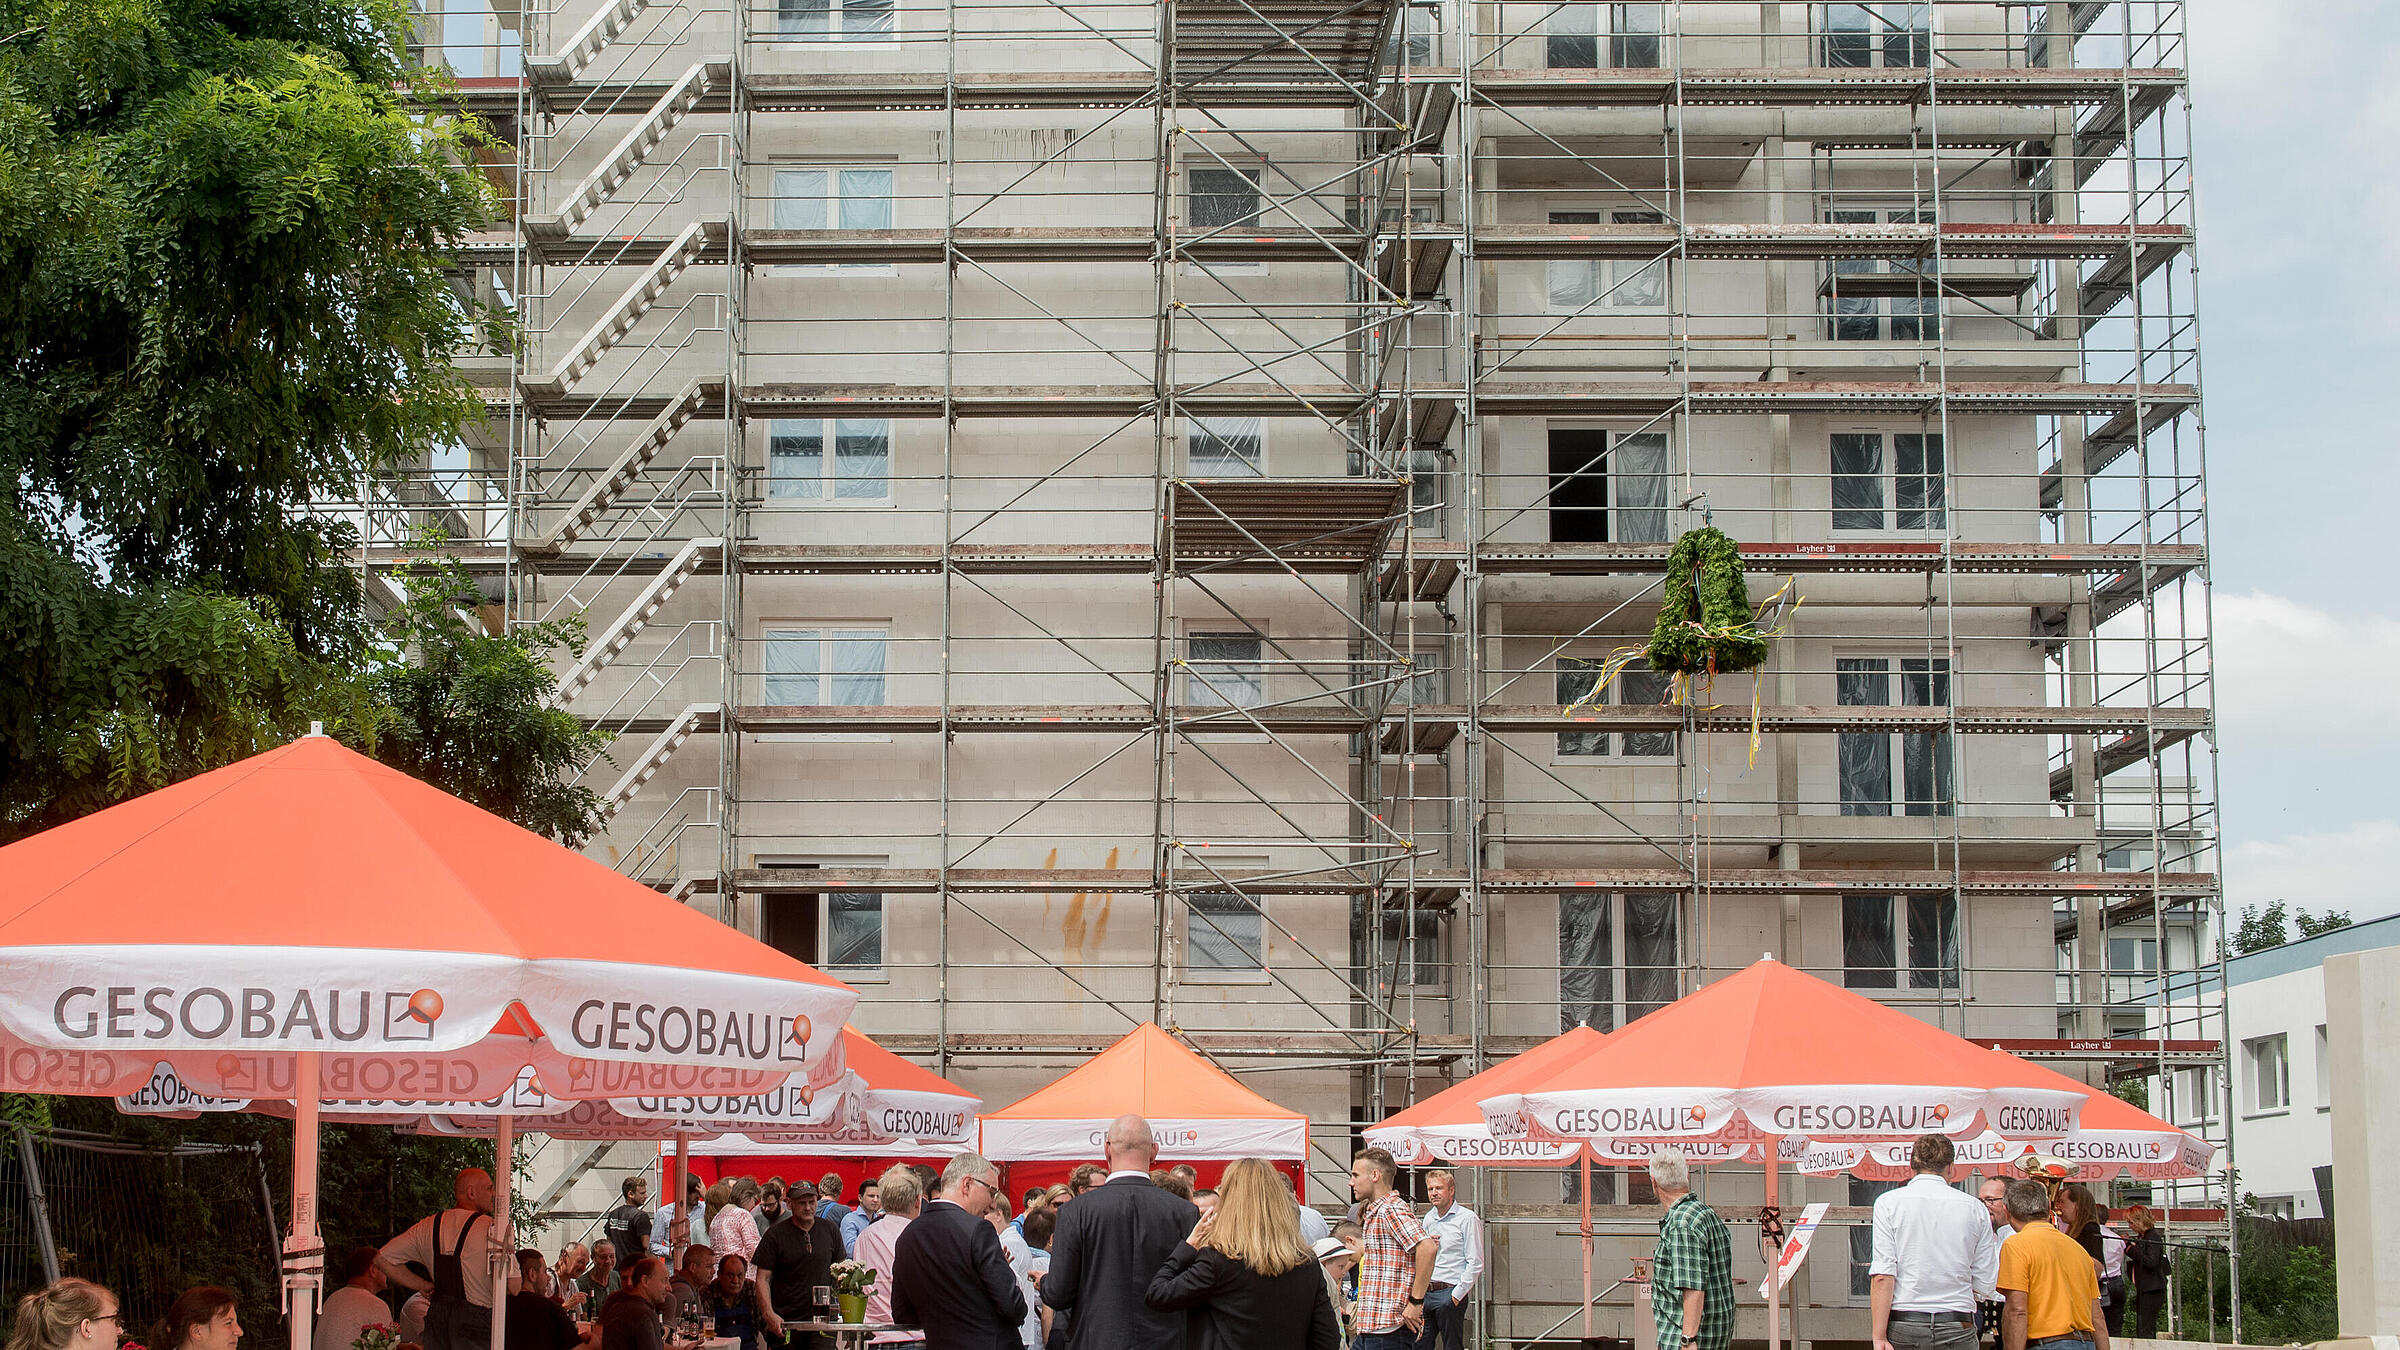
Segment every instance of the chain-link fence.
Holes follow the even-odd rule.
[[[260,1149],[255,1145],[183,1144],[153,1149],[91,1134],[13,1126],[0,1138],[0,1321],[12,1317],[16,1299],[56,1277],[77,1276],[99,1282],[118,1293],[126,1332],[139,1340],[182,1290],[200,1284],[217,1284],[236,1292],[250,1338],[264,1344],[279,1340],[279,1325],[261,1325],[257,1311],[278,1307],[279,1242]]]

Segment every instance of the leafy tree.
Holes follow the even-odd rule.
[[[2312,938],[2350,925],[2353,921],[2350,914],[2329,909],[2315,916],[2304,910],[2287,910],[2286,902],[2277,899],[2262,910],[2254,906],[2243,906],[2232,941],[2235,954],[2248,954],[2278,947],[2293,940],[2291,925],[2296,922],[2300,938]]]
[[[421,462],[481,406],[452,357],[486,321],[451,286],[445,251],[493,212],[492,190],[472,165],[475,130],[453,118],[424,116],[409,87],[402,0],[0,0],[0,570],[0,838],[26,833],[281,741],[341,697],[370,640],[356,577],[341,564],[357,538],[348,523],[312,512],[312,502],[347,498],[372,470]]]
[[[2304,911],[2296,912],[2295,919],[2303,938],[2311,938],[2349,926],[2354,922],[2349,912],[2337,912],[2329,909],[2319,915],[2310,915]]]
[[[579,652],[584,632],[580,617],[490,633],[473,617],[477,595],[473,580],[453,557],[414,569],[399,580],[407,595],[393,628],[397,646],[383,654],[365,681],[369,696],[356,723],[336,728],[383,762],[570,846],[578,846],[605,823],[595,791],[568,779],[601,752],[611,737],[546,701],[556,682],[545,657]]]
[[[2243,906],[2232,942],[2236,954],[2248,954],[2277,947],[2291,940],[2285,901],[2277,900],[2261,911],[2255,906]]]

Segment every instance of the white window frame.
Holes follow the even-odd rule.
[[[819,934],[823,957],[819,967],[845,981],[866,982],[883,982],[888,980],[890,925],[888,896],[881,892],[851,891],[819,892],[820,906]],[[870,898],[874,902],[875,930],[875,960],[872,964],[846,965],[835,959],[833,924],[833,903],[837,896]]]
[[[1182,940],[1180,958],[1184,982],[1199,984],[1240,985],[1264,984],[1272,981],[1273,931],[1268,919],[1269,897],[1232,891],[1201,890],[1185,892],[1179,910]],[[1195,934],[1202,931],[1203,920],[1195,903],[1204,899],[1216,904],[1238,899],[1254,911],[1258,935],[1257,965],[1252,967],[1198,964]],[[1271,862],[1265,857],[1212,857],[1209,864],[1222,873],[1265,870]],[[1211,931],[1207,935],[1240,943],[1237,935]]]
[[[767,706],[868,707],[889,706],[891,673],[889,624],[866,621],[819,620],[775,620],[761,623],[759,643],[760,701]],[[814,678],[821,697],[833,692],[827,682],[836,674],[827,670],[825,644],[829,641],[866,640],[870,637],[883,643],[882,699],[874,704],[787,704],[775,702],[768,680]],[[814,675],[803,672],[770,672],[766,669],[775,641],[802,641],[801,634],[814,634],[819,648]],[[886,743],[892,738],[881,732],[779,732],[760,734],[761,741],[833,743]]]
[[[1943,998],[1966,986],[1964,912],[1956,895],[1909,893],[1853,893],[1842,895],[1843,987],[1869,996],[1890,1000],[1910,998]],[[1891,968],[1851,964],[1848,933],[1853,911],[1871,911],[1879,907],[1888,920],[1894,960]],[[1914,960],[1913,943],[1922,924],[1929,921],[1938,927],[1933,940],[1939,944],[1938,925],[1946,921],[1951,928],[1951,959],[1944,963],[1937,944],[1936,964],[1921,967]],[[1879,977],[1888,972],[1891,983],[1882,983]]]
[[[1270,194],[1265,185],[1267,166],[1263,160],[1254,165],[1229,158],[1221,164],[1214,157],[1200,156],[1185,160],[1182,200],[1184,235],[1193,237],[1201,234],[1234,235],[1249,229],[1265,229],[1262,218],[1270,208]],[[1248,179],[1257,198],[1253,210],[1242,221],[1220,225],[1200,225],[1197,220],[1199,176],[1203,174],[1232,174]],[[1181,268],[1184,275],[1200,276],[1263,275],[1270,269],[1265,261],[1242,262],[1219,259],[1204,264],[1188,259]]]
[[[2217,1079],[2218,1065],[2208,1064],[2172,1070],[2174,1077],[2170,1086],[2174,1097],[2173,1107],[2174,1123],[2180,1126],[2211,1125],[2216,1123],[2221,1100]]]
[[[777,418],[767,420],[766,468],[764,492],[767,503],[805,504],[805,509],[861,509],[890,507],[893,503],[894,424],[890,418]],[[840,440],[845,428],[878,427],[883,444],[884,472],[875,479],[841,477]],[[817,475],[813,479],[778,474],[776,463],[776,441],[779,436],[798,434],[800,428],[814,425],[819,447]],[[841,490],[844,485],[872,482],[880,485],[872,496]],[[815,492],[779,491],[779,485],[814,483]]]
[[[1552,259],[1545,266],[1543,297],[1547,312],[1564,314],[1618,312],[1633,314],[1664,314],[1672,300],[1672,275],[1668,259],[1651,260],[1586,258],[1582,259]],[[1572,206],[1549,210],[1545,218],[1550,225],[1602,224],[1632,225],[1665,223],[1663,211],[1595,206]],[[1580,297],[1570,302],[1561,299],[1562,290]],[[1652,285],[1641,285],[1644,276],[1656,278]],[[1656,299],[1640,298],[1655,288]]]
[[[1637,0],[1631,3],[1578,1],[1560,6],[1546,16],[1541,36],[1543,64],[1547,69],[1662,69],[1665,65],[1667,41],[1665,15],[1666,5],[1655,0]],[[1553,39],[1591,40],[1593,59],[1590,65],[1572,61],[1561,64],[1554,59]],[[1645,39],[1650,44],[1648,61],[1627,61]]]
[[[1839,426],[1827,431],[1828,529],[1834,537],[1885,536],[1913,538],[1952,534],[1953,511],[1950,499],[1950,449],[1942,432],[1865,426]],[[1842,472],[1836,460],[1844,440],[1874,439],[1876,466],[1872,473]],[[1873,483],[1878,499],[1873,505],[1855,502],[1844,505],[1832,494],[1839,484],[1853,480]],[[1902,472],[1901,463],[1906,441],[1914,441],[1919,472]],[[1912,485],[1917,489],[1916,505],[1903,504],[1903,488]],[[1856,518],[1871,510],[1878,522],[1871,526]],[[1941,464],[1938,472],[1925,471],[1937,455]]]
[[[1188,416],[1183,419],[1186,471],[1195,478],[1262,478],[1267,476],[1268,433],[1266,418],[1253,416],[1217,417]],[[1200,451],[1204,439],[1236,449],[1236,453],[1220,462],[1234,464],[1247,463],[1250,471],[1228,473],[1215,468],[1202,468]],[[1253,460],[1245,460],[1239,455],[1236,439],[1246,437],[1255,442],[1256,454]]]
[[[2249,1116],[2285,1115],[2291,1109],[2290,1060],[2287,1034],[2277,1033],[2272,1035],[2245,1039],[2242,1043],[2242,1060],[2249,1088]]]
[[[845,983],[887,983],[891,937],[889,893],[821,890],[814,892],[817,900],[816,951],[807,958],[810,964],[829,970],[838,970]],[[878,950],[881,960],[873,967],[831,965],[831,897],[836,894],[873,895],[878,899],[879,932]],[[756,864],[762,868],[819,868],[828,869],[885,867],[890,863],[887,855],[834,856],[830,855],[761,855]]]
[[[2314,1029],[2313,1036],[2316,1108],[2321,1112],[2329,1112],[2332,1105],[2332,1082],[2328,1026],[2319,1023]]]
[[[1550,432],[1596,434],[1603,437],[1603,450],[1587,474],[1581,468],[1566,481],[1557,477],[1554,463],[1545,475],[1545,512],[1582,512],[1588,516],[1589,508],[1560,506],[1556,493],[1561,482],[1592,477],[1601,480],[1603,532],[1611,543],[1670,543],[1673,538],[1674,441],[1670,430],[1650,424],[1631,431],[1581,421],[1555,421],[1544,427],[1545,454],[1547,458]],[[1633,441],[1646,442],[1640,450],[1657,454],[1657,471],[1646,474],[1634,471],[1630,450],[1622,463],[1617,456]],[[1636,512],[1658,512],[1655,538],[1633,539],[1629,527]],[[1650,478],[1659,495],[1647,503],[1628,503],[1625,496],[1628,485],[1639,478]],[[1551,516],[1551,539],[1556,540],[1557,516]]]
[[[779,160],[771,163],[769,181],[773,193],[768,202],[768,215],[774,229],[821,229],[833,231],[894,228],[898,222],[897,161],[848,160]],[[881,200],[884,224],[852,226],[842,224],[845,202],[878,200],[864,193],[854,196],[846,192],[845,174],[880,173],[887,181]],[[776,275],[898,275],[897,263],[868,261],[862,262],[776,264],[772,270]],[[813,195],[786,191],[785,174],[823,173],[824,189]],[[816,202],[824,225],[786,223],[805,214],[795,203]]]
[[[1941,818],[1956,815],[1962,795],[1963,764],[1948,730],[1931,731],[1839,732],[1834,763],[1837,813],[1846,816]],[[1957,698],[1957,662],[1954,655],[1927,656],[1923,651],[1898,653],[1836,649],[1834,656],[1835,706],[1940,708],[1952,706]],[[1842,793],[1841,746],[1852,737],[1887,737],[1886,756],[1890,793],[1881,810],[1864,809],[1873,803],[1849,801]],[[1850,704],[1842,699],[1842,676],[1876,672],[1844,669],[1850,663],[1882,663],[1886,702]],[[1908,764],[1912,739],[1928,740],[1934,795],[1923,800],[1931,809],[1917,809],[1921,803],[1909,793]],[[1916,702],[1910,699],[1911,677],[1920,677],[1929,699],[1939,694],[1939,701]],[[1946,796],[1942,779],[1945,769],[1949,776]]]
[[[1447,987],[1449,962],[1444,940],[1446,933],[1439,910],[1410,905],[1384,907],[1375,949],[1391,961],[1391,984],[1393,988],[1439,989]],[[1420,952],[1430,949],[1431,955],[1420,960]],[[1372,922],[1372,906],[1363,921]],[[1375,971],[1373,978],[1380,980],[1385,971]]]
[[[1556,764],[1589,764],[1600,762],[1647,766],[1676,763],[1676,731],[1563,730],[1554,735],[1552,761]],[[1554,660],[1554,690],[1562,707],[1580,701],[1568,695],[1580,689],[1587,692],[1606,659],[1561,652]],[[1646,664],[1625,667],[1601,694],[1602,705],[1627,706],[1628,679],[1642,686],[1635,703],[1647,703],[1653,691],[1662,696],[1671,685],[1671,674],[1649,670]],[[1592,679],[1569,679],[1573,675],[1590,674]]]
[[[1592,969],[1604,971],[1607,986],[1595,1003],[1604,1006],[1614,1025],[1608,1031],[1625,1026],[1634,1018],[1669,1003],[1682,991],[1681,972],[1688,947],[1685,918],[1680,896],[1671,892],[1612,892],[1601,895],[1609,927],[1609,953],[1605,967],[1595,964]],[[1673,927],[1671,961],[1666,965],[1648,964],[1636,968],[1627,959],[1630,948],[1628,925],[1633,900],[1636,896],[1666,900]],[[1568,967],[1565,956],[1568,893],[1559,895],[1556,923],[1561,943],[1557,990],[1562,1031],[1575,1024],[1567,1021],[1570,1008],[1566,985]],[[1633,999],[1633,971],[1665,972],[1673,988],[1662,987],[1648,991],[1665,998]]]
[[[1186,630],[1183,640],[1185,668],[1182,704],[1197,711],[1230,707],[1256,709],[1269,703],[1267,655],[1267,641],[1262,632],[1194,626]],[[1257,644],[1256,657],[1200,657],[1197,644],[1206,641],[1244,641]],[[1243,702],[1232,696],[1247,684],[1254,701]],[[1224,668],[1226,682],[1220,685],[1207,671]],[[1237,718],[1225,721],[1245,732],[1248,726]],[[1247,663],[1251,668],[1246,677],[1237,667]],[[1232,683],[1243,678],[1244,684]]]
[[[1878,0],[1868,3],[1819,3],[1813,6],[1814,48],[1812,55],[1818,65],[1830,68],[1867,69],[1923,69],[1932,59],[1938,35],[1937,7],[1926,0]],[[1869,60],[1862,66],[1836,66],[1831,59],[1831,42],[1834,35],[1833,18],[1836,11],[1867,10],[1867,22],[1864,30],[1845,28],[1840,32],[1863,32],[1869,45]],[[1902,34],[1921,34],[1927,61],[1896,66],[1887,63],[1888,44]],[[1907,23],[1912,16],[1925,20],[1921,29]]]
[[[1840,298],[1838,293],[1827,302],[1825,337],[1835,343],[1938,341],[1944,317],[1939,287],[1929,279],[1926,296],[1909,297],[1879,297]],[[1860,203],[1829,207],[1825,214],[1827,224],[1934,224],[1933,210],[1913,205],[1897,207]],[[1836,258],[1825,263],[1827,277],[1933,274],[1931,259],[1918,263],[1902,259]],[[1847,336],[1842,331],[1846,320],[1868,319],[1873,331]],[[1913,334],[1901,331],[1911,321],[1917,325]]]
[[[808,32],[797,26],[792,10],[802,8],[791,0],[778,0],[775,9],[775,40],[779,45],[795,47],[815,46],[830,43],[895,41],[897,37],[900,5],[895,0],[823,0],[827,26],[820,32]],[[881,21],[854,30],[848,25],[849,11],[854,8],[881,14]]]

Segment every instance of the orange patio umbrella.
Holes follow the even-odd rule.
[[[1957,1141],[1953,1180],[1970,1172],[2013,1173],[2019,1160],[2033,1153],[2073,1165],[2077,1177],[2103,1180],[2124,1174],[2147,1180],[2189,1178],[2208,1171],[2216,1146],[2124,1100],[2020,1056],[1993,1048],[1995,1077],[2083,1094],[2085,1101],[2075,1130],[2044,1139],[2006,1138],[1991,1132]],[[1873,1179],[1904,1179],[1913,1172],[1906,1143],[1823,1145],[1811,1149],[1800,1165],[1803,1172],[1849,1172]]]
[[[195,1092],[293,1101],[296,1115],[292,1225],[285,1248],[294,1348],[306,1347],[323,1254],[315,1215],[316,1119],[322,1097],[474,1101],[502,1096],[531,1067],[548,1095],[569,1099],[652,1090],[756,1091],[813,1074],[839,1078],[840,1029],[857,1000],[850,988],[575,853],[315,734],[0,848],[0,1090],[115,1096],[154,1080],[162,1063]],[[507,1167],[495,1168],[505,1215]]]
[[[1765,1203],[1775,1205],[1781,1158],[1809,1144],[1895,1142],[1934,1132],[1967,1139],[1987,1131],[2008,1139],[2051,1137],[2074,1132],[2086,1093],[2024,1078],[1995,1062],[1992,1052],[1898,1010],[1766,958],[1634,1022],[1591,1051],[1559,1066],[1542,1081],[1486,1099],[1481,1105],[1496,1137],[1580,1141],[1630,1154],[1660,1145],[1676,1145],[1700,1160],[1757,1159],[1765,1163]],[[1780,1340],[1780,1291],[1771,1273],[1767,1281],[1769,1346]]]
[[[1080,1161],[1100,1157],[1108,1125],[1122,1114],[1138,1113],[1150,1121],[1162,1160],[1209,1160],[1255,1157],[1286,1161],[1306,1160],[1308,1117],[1266,1100],[1153,1023],[1146,1022],[1069,1074],[1002,1110],[983,1114],[979,1127],[980,1153],[997,1161]]]

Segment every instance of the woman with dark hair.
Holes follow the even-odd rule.
[[[164,1318],[154,1325],[148,1350],[235,1350],[244,1332],[238,1321],[235,1296],[229,1291],[215,1286],[199,1286],[186,1290],[170,1307]]]
[[[1147,1291],[1148,1306],[1163,1313],[1190,1309],[1189,1350],[1339,1350],[1340,1328],[1318,1261],[1300,1234],[1296,1207],[1268,1161],[1252,1158],[1234,1161],[1224,1172],[1217,1209],[1203,1216],[1154,1277]]]
[[[21,1297],[17,1303],[6,1350],[113,1350],[120,1338],[119,1299],[110,1291],[95,1283],[70,1276]]]

